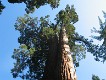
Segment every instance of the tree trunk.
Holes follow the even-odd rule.
[[[50,48],[50,54],[49,54],[45,69],[43,80],[77,80],[76,74],[72,58],[70,51],[70,48],[68,44],[68,38],[66,34],[65,27],[61,27],[63,28],[60,30],[59,40],[56,38],[55,38],[50,41],[54,41],[56,42],[52,42],[52,45],[50,46],[51,50]],[[57,39],[59,41],[56,41]]]
[[[59,47],[60,51],[60,54],[57,55],[61,57],[58,58],[61,60],[58,60],[58,67],[57,65],[59,72],[58,71],[59,75],[59,79],[57,80],[77,80],[76,74],[74,66],[73,61],[71,54],[69,45],[68,44],[68,36],[67,38],[65,27],[62,27],[61,31],[60,32],[59,44],[60,46],[59,45],[60,49]]]
[[[49,38],[49,43],[48,41],[49,45],[49,53],[47,57],[47,60],[45,64],[46,65],[44,71],[44,72],[42,80],[56,80],[55,77],[55,72],[57,60],[58,46],[58,38],[56,34],[54,38],[53,36],[50,40]]]

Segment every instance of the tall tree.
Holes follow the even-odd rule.
[[[32,18],[27,15],[26,16],[17,18],[17,22],[15,24],[15,29],[19,31],[20,32],[20,36],[18,39],[18,43],[19,41],[20,45],[19,49],[14,49],[14,53],[12,57],[12,58],[16,60],[16,63],[14,63],[14,67],[11,71],[13,75],[14,78],[19,77],[24,78],[22,79],[37,80],[43,79],[41,80],[77,80],[74,66],[79,66],[78,64],[81,59],[85,58],[85,49],[91,50],[92,45],[92,41],[89,41],[82,36],[78,35],[79,34],[75,32],[75,28],[73,24],[77,22],[78,20],[78,16],[75,10],[73,5],[70,9],[70,7],[68,4],[65,9],[66,10],[61,10],[57,15],[55,19],[56,23],[51,23],[53,22],[49,21],[49,16],[41,17],[39,21],[37,18]],[[73,60],[72,58],[73,56]],[[74,65],[73,63],[74,61]]]
[[[21,79],[36,80],[77,80],[75,69],[75,67],[79,66],[79,61],[85,57],[86,49],[89,53],[90,52],[95,56],[95,60],[99,61],[99,58],[103,58],[104,61],[106,57],[104,56],[106,51],[104,43],[102,46],[100,46],[92,44],[92,40],[90,41],[77,33],[75,31],[74,22],[75,24],[78,20],[78,16],[76,12],[75,11],[74,6],[71,6],[71,9],[69,5],[68,4],[65,9],[66,10],[62,10],[57,14],[55,19],[54,19],[56,23],[51,23],[53,22],[49,21],[49,16],[41,17],[39,21],[37,17],[36,18],[28,17],[30,16],[26,15],[23,17],[19,17],[18,16],[17,21],[15,24],[15,29],[19,31],[20,32],[20,36],[18,39],[18,43],[19,41],[20,45],[18,49],[14,49],[14,53],[12,57],[12,58],[16,60],[15,64],[14,62],[14,67],[11,71],[13,75],[14,78],[19,77],[23,78]],[[48,4],[52,4],[50,5],[54,8],[58,6],[59,0],[42,1],[36,0],[38,1],[32,0],[17,0],[11,1],[13,0],[7,0],[11,3],[19,3],[23,2],[25,3],[27,7],[26,11],[28,11],[27,13],[34,10],[35,9],[34,7],[38,8],[43,5]],[[101,36],[101,37],[105,39],[103,35],[104,35],[104,30],[103,28],[102,32],[98,31],[95,28],[95,32],[96,32],[100,32]],[[104,54],[104,55],[101,56],[101,52],[105,53]]]
[[[71,39],[74,37],[75,30],[73,25],[72,27],[72,23],[74,23],[78,21],[78,16],[75,11],[73,6],[72,5],[71,10],[69,6],[70,5],[67,5],[65,10],[61,10],[57,16],[56,21],[57,19],[57,23],[58,23],[56,27],[60,27],[58,36],[57,38],[59,39],[55,40],[55,41],[57,45],[55,45],[50,48],[52,52],[53,53],[49,54],[49,58],[51,59],[46,60],[49,62],[46,65],[44,75],[43,80],[74,80],[78,79],[76,77],[76,73],[75,71],[73,62],[70,50],[70,49],[71,46],[71,48],[75,45],[74,42],[75,44],[74,40]],[[68,35],[72,41],[70,42],[70,48],[69,46],[68,41]],[[67,31],[67,30],[71,31],[71,33]],[[67,34],[68,32],[69,34],[69,35]],[[57,41],[59,42],[56,42]],[[53,52],[54,51],[56,52]]]

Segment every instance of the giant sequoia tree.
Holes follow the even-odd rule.
[[[92,53],[96,53],[96,48],[97,46],[92,44],[92,41],[89,41],[82,36],[75,32],[74,22],[75,24],[78,20],[78,16],[76,12],[75,11],[74,6],[71,6],[71,9],[69,5],[68,4],[65,9],[66,10],[62,10],[57,14],[55,19],[54,19],[56,23],[52,23],[49,19],[49,16],[41,17],[39,21],[37,17],[36,18],[28,17],[30,16],[26,15],[23,17],[21,17],[17,18],[17,20],[15,24],[15,29],[19,31],[20,32],[20,36],[18,39],[19,44],[20,42],[20,46],[18,49],[14,49],[14,53],[12,57],[12,58],[16,60],[15,64],[14,62],[14,67],[11,71],[13,75],[14,78],[19,77],[24,78],[22,79],[37,80],[41,80],[39,79],[46,80],[77,80],[77,79],[74,67],[80,66],[79,65],[79,61],[84,58],[85,58],[85,50],[86,50]]]
[[[35,79],[41,80],[39,79],[48,80],[68,80],[68,79],[72,80],[76,80],[76,75],[75,71],[74,66],[78,66],[78,61],[85,57],[85,50],[88,45],[88,48],[91,44],[91,41],[89,41],[82,36],[78,35],[79,34],[75,32],[75,28],[73,24],[77,22],[78,20],[78,16],[76,12],[75,11],[74,6],[73,6],[70,8],[68,4],[65,9],[66,10],[61,10],[57,15],[55,19],[56,23],[51,23],[53,22],[49,21],[49,16],[41,17],[39,21],[37,17],[36,18],[32,18],[27,15],[26,15],[23,17],[21,17],[17,18],[17,22],[15,24],[15,29],[19,31],[20,32],[20,36],[18,39],[18,43],[19,41],[20,45],[19,49],[14,49],[14,53],[12,57],[12,58],[16,60],[16,63],[14,63],[14,68],[11,70],[14,78],[18,77],[19,76],[24,79],[28,79],[31,80]],[[73,56],[73,61],[72,59]],[[74,65],[73,63],[74,61]]]
[[[74,24],[78,21],[78,16],[76,12],[75,11],[74,6],[71,6],[71,9],[69,5],[68,4],[65,9],[66,10],[62,10],[56,15],[55,22],[56,23],[52,23],[50,20],[48,15],[39,19],[37,17],[33,18],[27,15],[27,14],[23,17],[18,17],[16,22],[15,25],[15,29],[19,31],[20,32],[20,36],[18,39],[18,43],[19,41],[20,45],[18,49],[14,49],[14,54],[13,52],[12,58],[16,60],[15,64],[14,62],[14,67],[11,71],[11,74],[12,72],[14,78],[19,77],[23,78],[21,79],[36,80],[77,80],[75,69],[74,67],[80,66],[79,65],[79,61],[84,58],[85,58],[85,51],[91,52],[95,57],[95,58],[98,62],[100,57],[101,58],[100,54],[104,51],[104,55],[106,50],[104,46],[100,46],[92,44],[92,40],[90,41],[89,41],[82,36],[78,34],[75,30]],[[34,7],[39,8],[39,7],[48,3],[49,4],[54,8],[58,6],[58,4],[59,0],[47,0],[42,1],[38,0],[14,0],[14,2],[11,0],[7,0],[11,3],[19,3],[23,2],[26,4],[28,13],[34,10]],[[103,55],[102,58],[105,58]]]

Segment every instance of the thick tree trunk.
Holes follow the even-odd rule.
[[[49,54],[45,69],[44,76],[43,75],[43,80],[77,80],[76,74],[72,58],[70,51],[70,48],[68,44],[68,39],[66,34],[65,27],[62,27],[61,32],[60,30],[59,40],[56,38],[58,37],[56,37],[51,40],[52,44],[51,42],[52,45],[50,47],[50,51],[49,53],[51,54]],[[57,39],[58,41],[56,41]]]
[[[59,66],[58,70],[59,69],[60,69],[59,72],[60,73],[59,76],[60,78],[57,80],[77,80],[76,74],[74,66],[73,61],[71,54],[69,45],[68,44],[68,36],[67,38],[65,27],[62,27],[61,31],[60,32],[60,36],[59,40],[60,44],[59,42],[60,48],[59,47],[60,51],[60,54],[57,56],[61,56],[59,57],[60,61],[59,59],[58,62],[59,60],[58,65],[57,68]]]
[[[56,34],[54,38],[53,36],[49,41],[49,53],[47,57],[47,60],[45,66],[46,64],[45,68],[42,80],[56,80],[55,77],[55,73],[57,60],[58,46],[58,38]]]

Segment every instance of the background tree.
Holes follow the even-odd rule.
[[[103,21],[98,17],[99,18],[100,28],[98,31],[96,28],[93,28],[92,32],[99,33],[99,35],[97,36],[93,36],[95,35],[91,36],[95,39],[100,40],[98,41],[102,41],[104,42],[100,45],[98,45],[96,49],[97,49],[97,53],[93,55],[96,56],[96,60],[99,61],[105,62],[106,58],[106,22],[101,22]],[[104,18],[106,18],[106,14],[103,10]],[[104,20],[106,21],[106,19]]]

